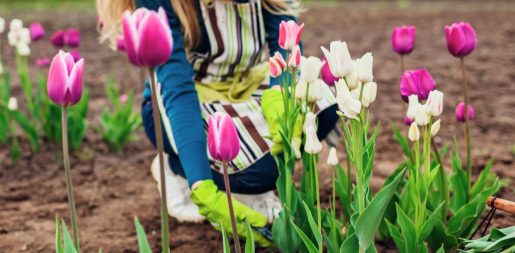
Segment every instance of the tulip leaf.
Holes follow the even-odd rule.
[[[421,244],[431,233],[432,232],[437,220],[440,216],[440,211],[444,204],[444,202],[442,202],[433,212],[425,221],[418,236],[418,243]]]
[[[152,253],[146,234],[142,225],[137,217],[135,217],[134,220],[134,224],[136,229],[138,245],[140,253]]]
[[[386,221],[387,227],[394,242],[396,246],[400,253],[408,253],[407,248],[407,240],[402,234],[396,226],[391,223],[387,220]]]
[[[406,157],[410,158],[412,154],[410,145],[408,141],[400,131],[398,127],[394,124],[392,124],[391,127],[393,131],[394,137],[400,145]]]
[[[406,214],[399,205],[396,205],[397,220],[397,224],[400,226],[402,235],[403,235],[406,240],[407,252],[418,252],[418,248],[417,231],[415,227],[415,225]]]
[[[295,223],[291,222],[292,225],[295,230],[299,236],[310,253],[317,253],[318,251],[318,249],[309,238]]]
[[[230,247],[229,243],[224,226],[223,225],[222,223],[221,226],[222,233],[223,245],[223,252],[226,253],[230,253]]]
[[[59,220],[59,218],[56,214],[56,237],[55,241],[56,249],[56,253],[64,253],[64,249],[63,249],[61,233],[61,228]]]
[[[77,249],[76,249],[72,240],[69,232],[65,222],[62,219],[62,224],[64,240],[64,252],[67,253],[78,253]]]
[[[322,245],[322,236],[319,231],[316,223],[311,212],[310,211],[308,207],[304,201],[302,201],[302,204],[306,213],[307,220],[312,233],[314,236],[316,241],[319,246]]]
[[[478,178],[473,186],[470,191],[470,196],[473,197],[479,194],[484,188],[488,180],[489,174],[490,176],[490,171],[493,164],[493,160],[491,159],[485,166],[481,172]]]
[[[248,221],[246,221],[247,232],[246,236],[245,253],[254,253],[255,251],[255,246],[253,234],[253,230]]]
[[[296,247],[300,244],[300,239],[297,234],[294,230],[290,221],[287,217],[288,215],[286,214],[287,210],[283,209],[279,214],[279,216],[273,224],[272,228],[272,232],[273,240],[277,245],[281,252],[291,253],[295,252]]]
[[[39,135],[37,130],[34,126],[24,114],[20,111],[16,110],[17,111],[12,111],[12,114],[11,114],[21,128],[24,132],[31,145],[33,151],[37,151],[39,148]]]

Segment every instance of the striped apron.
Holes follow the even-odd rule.
[[[196,52],[190,52],[188,59],[196,73],[195,81],[204,85],[208,85],[213,82],[235,82],[242,81],[252,75],[253,69],[257,67],[267,59],[263,53],[265,41],[265,31],[260,0],[251,0],[247,3],[235,3],[231,1],[214,1],[204,0],[201,4],[201,13],[204,19],[210,45],[210,51],[207,55]],[[229,167],[230,174],[242,171],[269,153],[273,142],[271,141],[267,123],[261,111],[260,102],[262,92],[269,87],[268,71],[260,80],[259,84],[253,86],[255,90],[249,98],[242,102],[214,101],[201,101],[201,112],[204,125],[207,132],[207,122],[209,115],[219,111],[228,113],[232,118],[236,126],[240,140],[240,151],[238,155],[231,163]],[[177,153],[169,118],[166,113],[162,97],[158,94],[158,104],[165,129],[173,150]],[[317,110],[321,111],[336,103],[333,92],[329,87],[325,87],[325,98],[317,103]],[[222,164],[210,157],[208,153],[211,168],[222,173]],[[235,76],[241,80],[234,80]]]

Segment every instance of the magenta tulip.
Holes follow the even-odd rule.
[[[74,48],[74,47],[78,47],[80,44],[80,31],[77,29],[68,29],[65,34],[64,37],[64,43],[68,46]]]
[[[84,60],[82,59],[76,62],[71,54],[59,51],[52,61],[49,71],[47,85],[48,94],[52,101],[58,105],[63,106],[73,105],[79,102],[82,95],[82,78],[84,66]]]
[[[406,115],[403,119],[403,123],[404,121],[405,125],[410,126],[411,126],[411,125],[414,121],[415,120],[411,119],[407,116]]]
[[[324,56],[323,61],[323,65],[321,71],[321,77],[322,79],[327,85],[332,86],[339,80],[339,78],[334,76],[331,71],[328,63]]]
[[[36,23],[36,22],[30,24],[29,28],[31,40],[32,41],[34,42],[44,38],[45,34],[45,31],[43,27],[40,23]]]
[[[62,48],[65,45],[64,40],[65,32],[63,31],[56,31],[51,37],[51,42],[54,46],[58,48]]]
[[[144,8],[137,9],[132,15],[129,11],[125,12],[122,19],[123,34],[125,42],[125,48],[129,59],[131,63],[137,66],[155,67],[164,63],[168,60],[172,51],[173,42],[167,17],[164,10],[161,6],[157,13]]]
[[[116,47],[118,51],[124,52],[126,51],[125,48],[125,42],[123,38],[123,36],[121,36],[117,38],[116,43]]]
[[[45,57],[46,58],[40,58],[36,59],[36,63],[35,61],[37,67],[42,68],[48,67],[50,64],[50,59],[49,59]]]
[[[416,28],[413,26],[404,26],[400,27],[397,27],[393,30],[391,38],[392,44],[392,49],[399,54],[407,54],[411,53],[414,48],[415,42],[416,32]]]
[[[281,21],[279,29],[279,38],[278,42],[280,47],[286,50],[292,50],[295,46],[299,44],[302,34],[304,26],[304,24],[298,25],[295,21],[291,20],[287,21]]]
[[[402,99],[406,102],[408,102],[408,97],[411,95],[417,95],[419,100],[427,99],[430,92],[436,88],[436,84],[431,75],[426,69],[422,68],[417,70],[408,70],[404,72],[401,78],[400,87],[400,92]]]
[[[69,52],[69,54],[71,54],[75,62],[79,61],[81,59],[81,55],[79,50],[75,49],[71,49]]]
[[[456,107],[455,112],[455,116],[457,121],[461,122],[465,122],[466,121],[465,108],[465,104],[462,102],[460,102]],[[474,110],[473,108],[469,103],[468,108],[468,112],[469,120],[473,120],[474,118]]]
[[[208,125],[208,148],[210,154],[213,159],[225,162],[229,162],[233,160],[238,154],[240,150],[240,142],[237,130],[231,117],[226,113],[220,112],[216,112],[215,114],[209,116]]]
[[[444,27],[445,32],[447,44],[448,49],[451,54],[456,57],[464,57],[471,53],[475,49],[477,44],[477,40],[476,33],[472,26],[468,23],[464,22],[457,22],[449,26]]]

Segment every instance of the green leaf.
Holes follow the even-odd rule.
[[[406,247],[407,252],[418,252],[419,247],[417,237],[417,232],[415,226],[408,216],[405,213],[399,205],[396,205],[397,219],[397,224],[400,226],[403,237],[406,238],[406,243],[407,249]]]
[[[253,230],[248,221],[246,221],[247,231],[246,241],[245,248],[245,253],[254,253],[255,251],[255,247],[253,235]]]
[[[279,213],[279,217],[273,222],[272,231],[273,240],[277,245],[281,252],[289,253],[293,253],[301,242],[301,239],[297,235],[292,226],[290,220],[287,219],[288,214],[287,216],[285,208]]]
[[[374,237],[380,225],[389,202],[393,196],[396,191],[399,184],[404,175],[405,171],[404,169],[391,183],[382,188],[378,194],[374,198],[359,217],[356,222],[356,235],[359,240],[360,246],[362,248],[368,248],[373,241],[374,241]]]
[[[151,247],[150,246],[145,232],[144,229],[139,220],[136,216],[134,219],[134,224],[136,229],[138,245],[140,253],[152,253]]]
[[[299,236],[310,253],[317,253],[318,251],[318,249],[309,238],[296,224],[292,222],[291,224]]]
[[[396,226],[391,223],[387,220],[384,222],[386,222],[388,230],[394,242],[400,253],[408,253],[408,251],[406,251],[407,245],[407,240],[402,234]]]
[[[62,224],[64,239],[64,252],[67,253],[78,253],[78,252],[74,245],[73,240],[72,240],[69,232],[65,222],[63,219]]]
[[[425,221],[418,236],[418,244],[423,243],[427,237],[431,234],[436,223],[440,216],[440,211],[444,204],[444,202],[442,202],[433,212]]]
[[[24,132],[31,145],[33,151],[37,151],[39,148],[39,136],[38,131],[25,115],[20,111],[12,111],[12,116],[13,116],[15,120]]]
[[[489,177],[491,168],[493,164],[493,160],[490,160],[485,166],[481,172],[477,180],[473,186],[470,191],[470,196],[474,197],[480,193],[484,188],[486,185],[488,178]]]
[[[64,253],[64,249],[63,249],[61,233],[61,228],[59,220],[59,218],[56,214],[56,237],[55,241],[56,249],[56,253]]]
[[[391,125],[393,131],[394,137],[400,145],[406,157],[410,158],[411,156],[411,149],[410,145],[408,141],[400,131],[398,127],[394,124]]]
[[[302,201],[302,204],[306,213],[307,218],[309,226],[313,235],[314,236],[318,246],[322,245],[322,236],[314,219],[313,216],[308,207],[304,201]]]

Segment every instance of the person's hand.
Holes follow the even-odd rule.
[[[273,144],[271,151],[272,155],[276,155],[283,152],[284,149],[280,132],[281,128],[280,119],[284,113],[284,105],[282,95],[280,90],[271,88],[263,92],[261,102],[261,106],[263,113],[268,125],[270,134],[272,138]],[[293,138],[295,145],[300,145],[300,141],[302,133],[302,125],[301,118],[298,116],[293,130]]]
[[[221,225],[223,225],[224,229],[229,235],[233,234],[226,192],[218,191],[218,187],[214,184],[213,180],[205,180],[194,185],[192,192],[192,200],[199,208],[199,213],[204,216],[209,220],[216,230],[221,231]],[[245,238],[247,233],[246,221],[252,227],[261,228],[267,225],[267,218],[260,213],[246,206],[233,197],[233,204],[235,219],[237,224],[238,236]],[[267,247],[273,245],[270,241],[254,230],[253,233],[254,241],[262,247]]]

